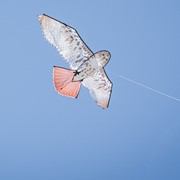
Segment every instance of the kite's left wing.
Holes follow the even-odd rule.
[[[70,65],[71,69],[75,70],[86,60],[91,56],[93,55],[93,53],[84,42],[79,35],[77,31],[73,28],[65,24],[46,15],[40,15],[39,17],[39,21],[41,25],[45,38],[47,39],[49,43],[53,45],[63,57]]]
[[[101,70],[97,72],[93,75],[89,77],[84,79],[82,83],[84,86],[88,88],[92,97],[96,102],[98,105],[104,109],[108,107],[110,99],[112,88],[112,84],[108,78],[104,70],[102,68]]]

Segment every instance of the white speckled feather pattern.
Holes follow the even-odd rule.
[[[46,15],[40,15],[39,17],[39,21],[41,25],[43,33],[48,42],[54,46],[62,56],[70,65],[71,69],[75,70],[86,60],[91,56],[94,54],[92,52],[83,41],[79,35],[76,30],[65,24]]]
[[[106,75],[105,71],[102,68],[101,70],[97,72],[91,76],[88,76],[90,77],[84,79],[82,83],[86,88],[88,88],[92,97],[100,107],[104,108],[103,109],[108,107],[110,99],[112,88],[112,84]]]

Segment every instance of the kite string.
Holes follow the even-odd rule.
[[[140,83],[125,77],[116,73],[110,72],[111,74],[115,74],[114,75],[123,79],[130,82],[140,86],[152,91],[164,96],[165,96],[176,101],[180,102],[180,99],[177,98],[162,92],[152,88]]]

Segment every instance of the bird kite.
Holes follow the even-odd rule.
[[[78,96],[81,84],[87,88],[88,88],[92,97],[100,107],[104,109],[108,107],[112,90],[112,84],[105,72],[104,67],[110,59],[110,53],[107,51],[100,51],[94,54],[90,49],[85,43],[75,29],[47,15],[43,14],[44,15],[39,15],[39,21],[41,25],[42,31],[44,35],[48,42],[56,48],[61,56],[69,63],[70,69],[54,66],[53,73],[53,79],[55,88],[58,93],[62,95],[74,98],[77,98]]]

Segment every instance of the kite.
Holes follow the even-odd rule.
[[[73,98],[77,98],[79,93],[81,84],[85,87],[89,89],[90,94],[99,106],[104,109],[108,107],[112,90],[112,83],[109,79],[104,69],[105,65],[109,62],[111,56],[109,52],[104,50],[94,53],[89,48],[82,39],[76,30],[68,25],[53,18],[47,15],[43,14],[44,15],[39,15],[39,21],[44,35],[47,41],[57,49],[59,53],[70,65],[70,69],[62,68],[63,67],[54,66],[53,73],[53,79],[55,88],[58,93],[64,96],[72,97]]]

